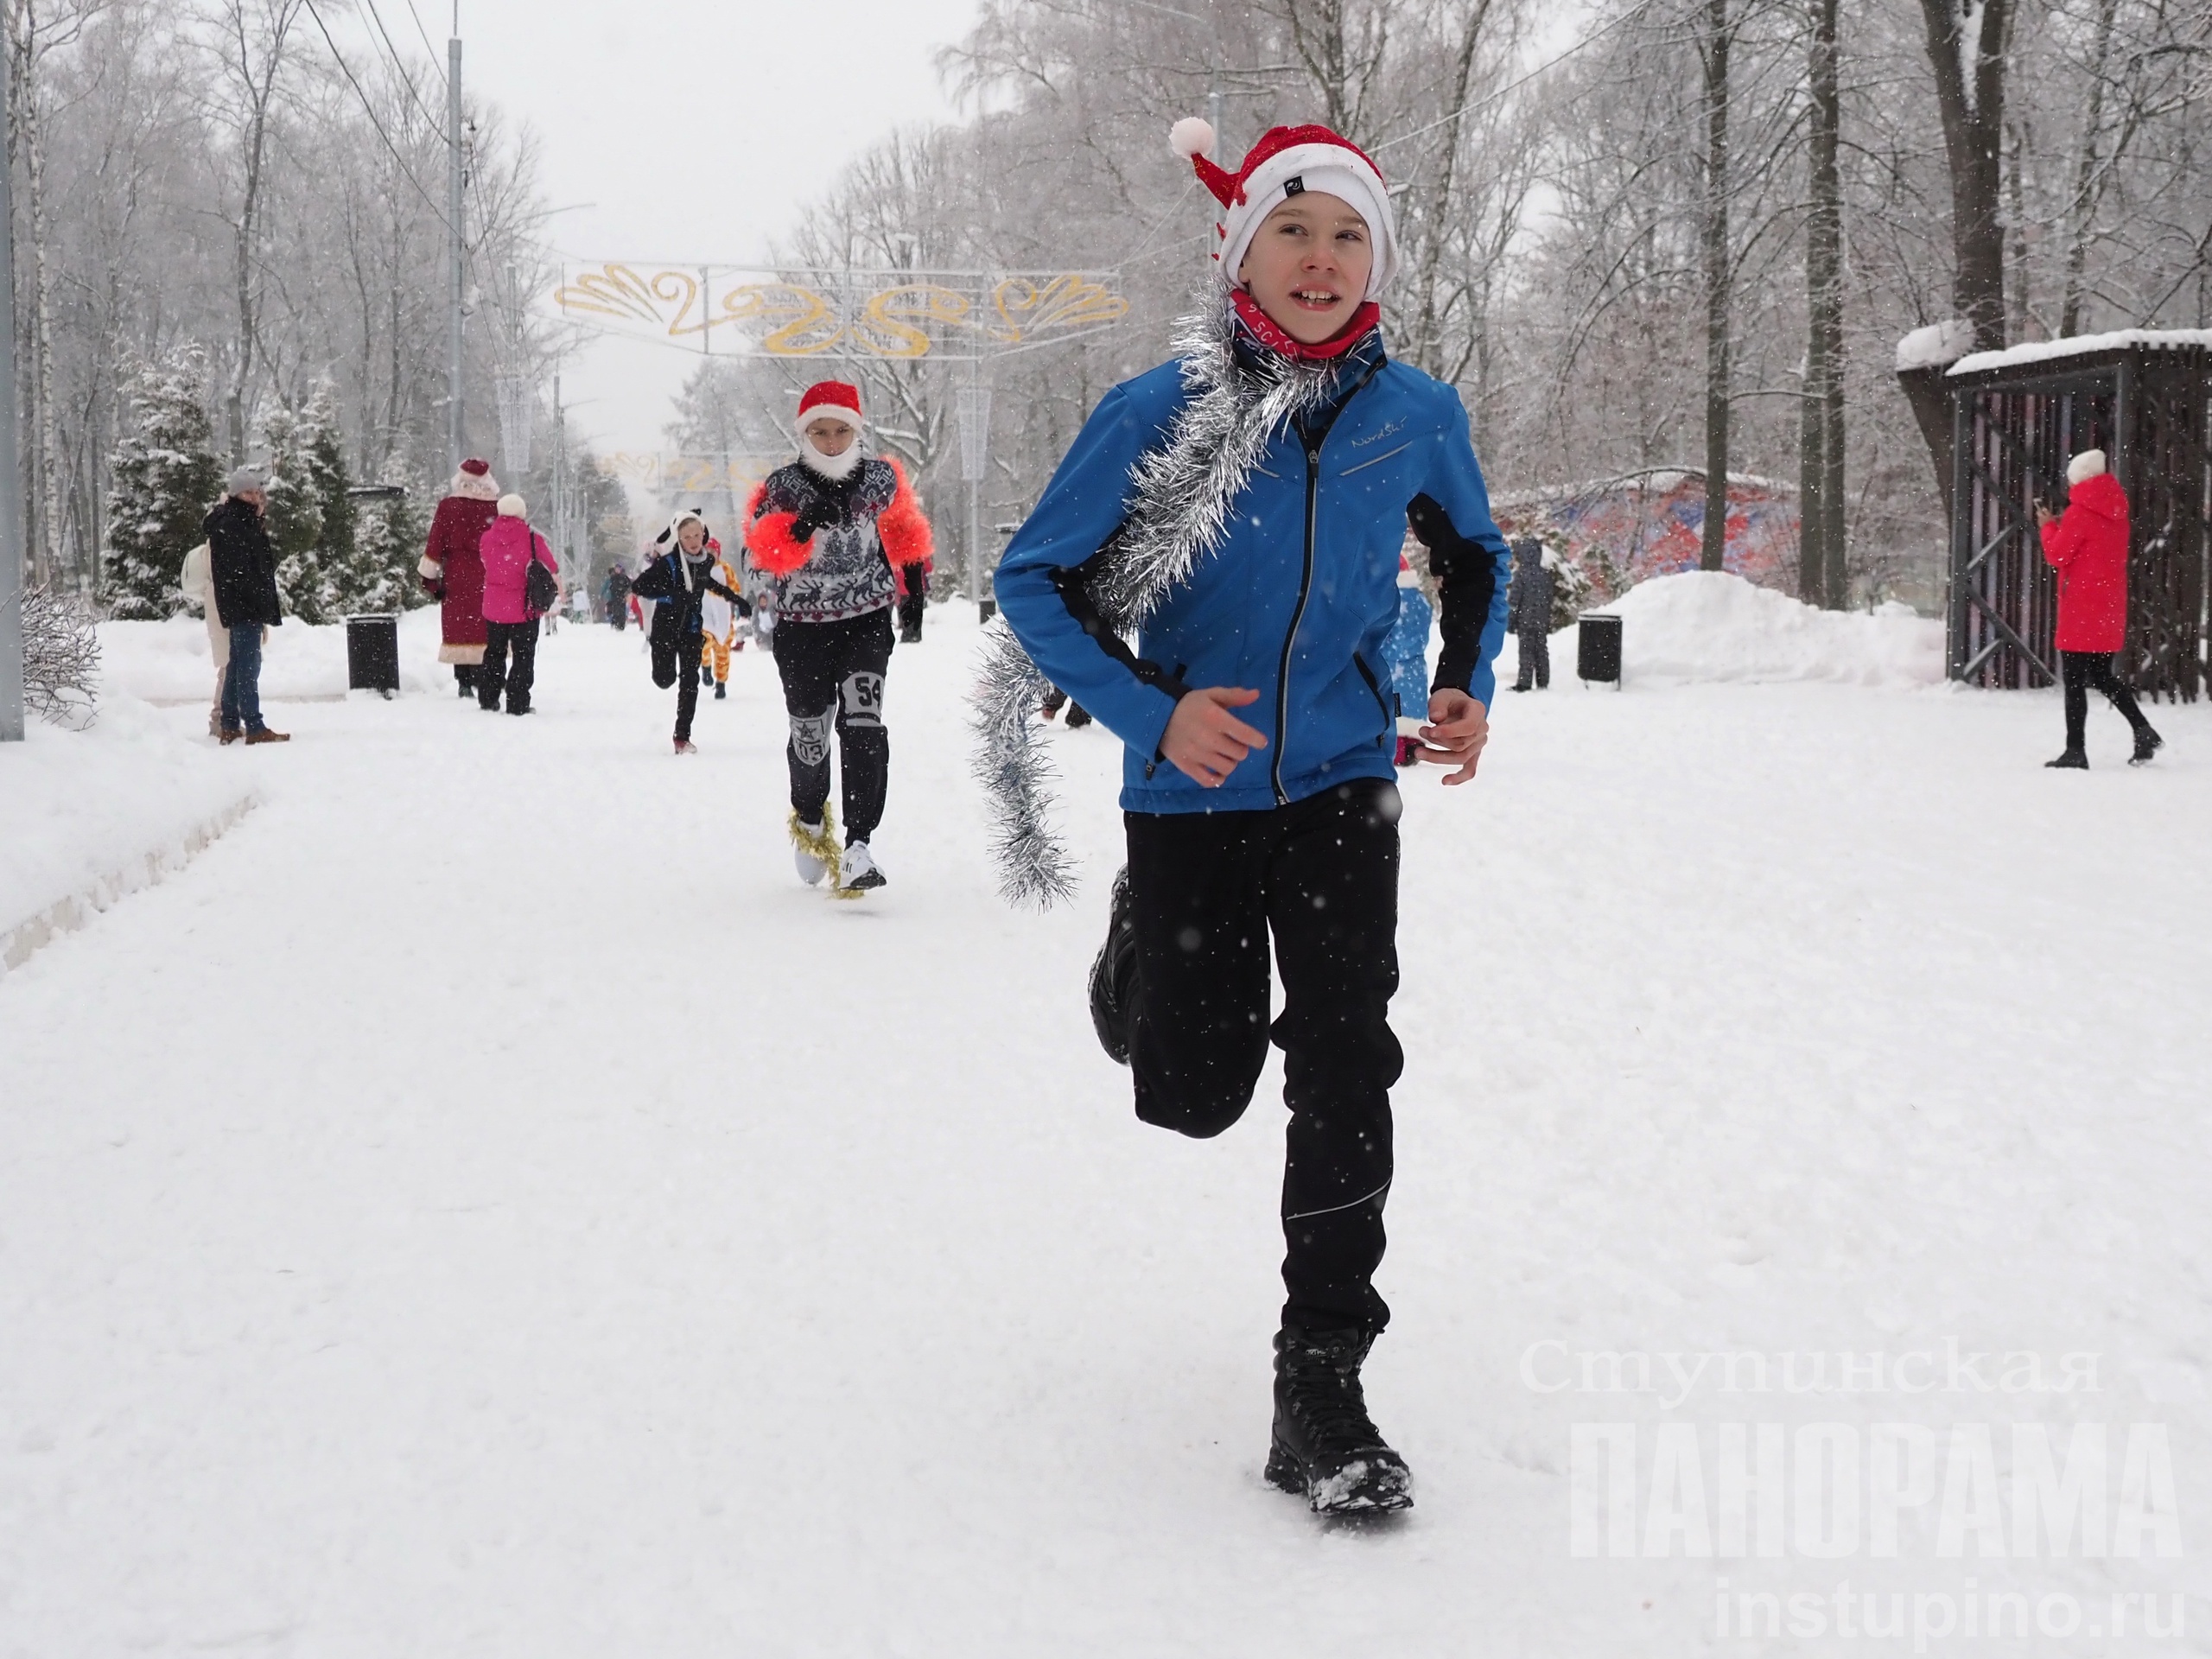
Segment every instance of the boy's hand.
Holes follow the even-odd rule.
[[[1261,693],[1252,689],[1211,687],[1193,690],[1179,700],[1161,742],[1162,755],[1203,787],[1219,788],[1231,771],[1254,750],[1266,747],[1266,736],[1236,718],[1229,711],[1257,702]]]
[[[1415,752],[1422,761],[1456,766],[1459,768],[1442,780],[1447,785],[1461,784],[1473,778],[1489,734],[1485,706],[1465,691],[1446,689],[1433,692],[1429,709],[1430,724],[1419,728],[1422,747]]]

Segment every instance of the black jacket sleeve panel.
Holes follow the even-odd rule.
[[[1163,691],[1179,702],[1192,689],[1180,678],[1180,670],[1170,673],[1151,660],[1137,658],[1123,638],[1101,614],[1089,588],[1090,577],[1101,565],[1114,544],[1112,540],[1082,564],[1058,569],[1050,573],[1050,579],[1067,611],[1083,630],[1109,658],[1130,671],[1141,683]]]
[[[632,580],[629,590],[642,598],[662,600],[671,597],[671,574],[665,560],[657,559]]]
[[[718,594],[739,607],[741,614],[750,614],[751,606],[744,596],[721,583],[718,579],[709,576],[704,579],[703,589]]]
[[[1440,652],[1431,690],[1468,690],[1479,656],[1481,638],[1497,591],[1497,561],[1490,549],[1459,533],[1440,503],[1425,493],[1416,496],[1408,507],[1408,517],[1415,535],[1430,551],[1430,563],[1439,584]]]

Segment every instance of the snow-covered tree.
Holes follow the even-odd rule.
[[[316,555],[323,528],[322,505],[308,460],[316,435],[311,423],[302,413],[279,403],[260,422],[259,436],[268,477],[266,524],[276,556],[277,588],[287,612],[309,623],[322,623],[332,619],[334,607],[329,580]]]
[[[346,603],[350,611],[360,612],[397,612],[429,602],[415,574],[428,536],[428,492],[416,486],[396,497],[371,499],[361,506],[355,537],[358,582]],[[385,481],[399,482],[410,480],[410,470],[404,452],[394,452]]]
[[[177,580],[189,550],[204,541],[203,519],[221,493],[224,472],[213,450],[213,425],[201,399],[208,372],[203,352],[189,344],[156,359],[134,364],[127,382],[130,419],[110,461],[113,483],[105,550],[111,613],[121,618],[163,619],[183,608]]]
[[[313,556],[328,621],[365,607],[360,598],[375,582],[376,573],[363,568],[358,541],[359,505],[350,494],[353,480],[346,458],[336,388],[327,379],[319,384],[302,416],[298,433],[302,467],[319,508],[320,526]]]

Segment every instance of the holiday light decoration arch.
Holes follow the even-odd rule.
[[[976,360],[1070,341],[1118,324],[1131,307],[1113,288],[1118,273],[1083,271],[930,271],[728,267],[607,262],[563,269],[551,303],[562,319],[598,330],[646,338],[706,354],[747,352],[782,359]]]

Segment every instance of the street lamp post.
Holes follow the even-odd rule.
[[[7,340],[0,353],[0,741],[22,741],[25,734],[24,640],[22,621],[23,522],[17,423],[12,203],[10,170],[0,165],[0,319],[7,322]],[[8,75],[0,73],[0,130],[7,130]]]

